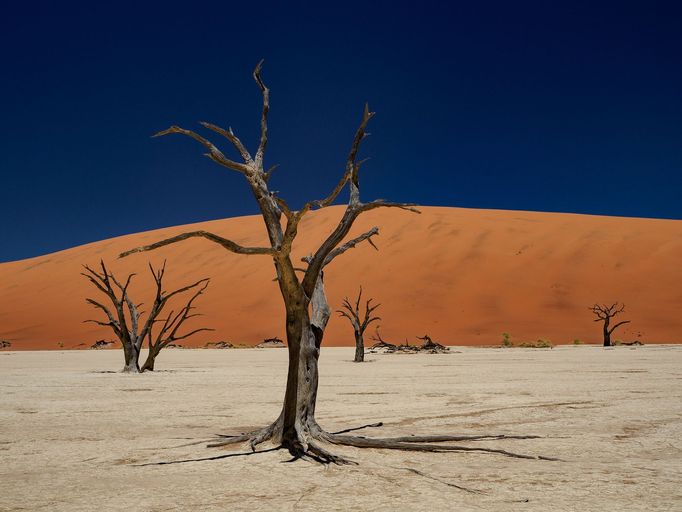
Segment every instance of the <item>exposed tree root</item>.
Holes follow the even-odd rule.
[[[513,435],[497,434],[475,435],[444,435],[406,436],[383,438],[372,438],[343,434],[367,428],[377,428],[383,426],[383,422],[374,423],[346,429],[332,433],[324,431],[313,419],[308,420],[305,434],[299,435],[299,441],[288,445],[282,442],[282,417],[280,416],[276,421],[264,428],[237,435],[218,435],[220,440],[216,442],[198,441],[177,446],[182,447],[209,442],[208,447],[219,447],[247,443],[252,451],[234,453],[202,458],[140,464],[135,466],[160,465],[217,460],[221,459],[275,451],[282,449],[288,450],[292,457],[288,462],[299,460],[310,460],[326,465],[330,464],[341,465],[355,465],[357,462],[332,453],[323,447],[319,442],[353,447],[437,453],[452,452],[474,452],[496,454],[514,458],[549,461],[560,461],[561,459],[543,456],[530,455],[499,449],[449,444],[440,444],[465,441],[470,442],[497,440],[524,440],[542,438],[535,435]],[[426,475],[413,468],[403,467],[398,469],[406,470],[468,492],[479,492]],[[256,447],[266,441],[273,442],[277,444],[272,448],[257,451]]]
[[[325,440],[334,444],[365,448],[390,449],[408,451],[433,452],[460,451],[458,452],[483,452],[503,455],[509,457],[536,460],[558,461],[559,459],[541,456],[537,456],[510,452],[506,450],[458,445],[438,444],[434,441],[427,443],[396,441],[389,439],[374,439],[357,436],[351,436],[327,434]],[[449,436],[430,436],[444,438]]]
[[[372,438],[344,434],[351,431],[382,426],[382,422],[347,429],[334,433],[325,432],[313,419],[309,421],[305,434],[300,436],[303,440],[290,445],[281,442],[281,417],[277,421],[265,428],[248,433],[233,436],[221,435],[221,440],[207,445],[210,447],[218,447],[247,442],[254,453],[256,446],[266,441],[281,443],[278,448],[287,449],[294,457],[290,460],[309,459],[324,464],[356,464],[352,460],[333,454],[321,446],[318,442],[362,448],[387,449],[394,450],[438,453],[447,452],[472,452],[496,454],[514,458],[534,460],[559,461],[560,459],[550,457],[531,455],[500,449],[450,444],[441,444],[466,441],[473,442],[495,440],[537,439],[542,436],[528,435],[511,435],[497,434],[452,436],[448,435],[406,436],[386,438]]]
[[[477,441],[490,440],[513,439],[538,439],[542,436],[528,435],[468,435],[460,436],[438,435],[432,435],[430,436],[406,436],[390,438],[371,438],[371,441],[409,443],[435,443],[461,441]],[[337,432],[330,435],[337,435]],[[361,436],[360,437],[364,439],[369,439]],[[349,438],[354,436],[345,436]]]
[[[311,442],[308,445],[307,455],[314,460],[323,464],[350,465],[357,465],[357,462],[345,458],[331,453],[315,443]]]
[[[208,444],[207,447],[218,447],[245,442],[248,442],[252,451],[255,451],[256,446],[266,441],[279,436],[281,432],[282,423],[280,418],[265,428],[239,435],[218,435],[221,439],[221,441]]]

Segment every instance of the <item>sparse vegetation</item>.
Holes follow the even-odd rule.
[[[550,340],[539,339],[535,342],[524,342],[519,345],[519,347],[524,348],[553,348],[554,346]]]
[[[502,341],[502,346],[508,348],[513,347],[513,342],[511,341],[510,334],[505,332],[501,334],[503,338]]]
[[[578,340],[577,338],[573,340],[573,344],[576,345],[580,345],[584,343],[579,339]]]
[[[4,340],[0,340],[0,349],[8,348],[12,346],[12,344],[10,341]]]
[[[637,340],[631,342],[627,342],[620,340],[615,340],[613,343],[614,346],[642,346],[643,344],[641,341]]]

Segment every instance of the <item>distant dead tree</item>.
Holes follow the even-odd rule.
[[[364,314],[362,313],[360,304],[362,295],[362,288],[361,286],[358,296],[354,304],[351,304],[350,300],[346,297],[343,301],[341,310],[337,310],[340,316],[348,318],[354,330],[355,342],[356,347],[354,361],[357,362],[364,362],[364,333],[367,327],[373,322],[380,320],[381,318],[377,316],[372,316],[373,312],[381,305],[379,304],[372,305],[372,297],[366,301]]]
[[[379,208],[397,208],[419,213],[413,204],[390,202],[380,199],[363,203],[360,198],[359,172],[363,161],[357,158],[361,142],[367,136],[366,127],[373,114],[366,105],[347,158],[343,175],[331,192],[324,199],[308,201],[296,212],[268,186],[274,167],[266,168],[264,164],[265,151],[268,141],[268,116],[270,108],[270,92],[261,78],[261,61],[254,70],[253,77],[262,94],[262,107],[260,119],[260,138],[256,152],[252,154],[230,128],[226,129],[203,121],[203,127],[224,138],[240,157],[236,160],[229,158],[212,142],[193,131],[175,125],[155,135],[181,134],[194,140],[204,148],[207,157],[220,166],[241,174],[245,179],[256,201],[264,222],[269,242],[266,246],[246,246],[204,230],[186,232],[152,244],[125,251],[120,257],[155,249],[196,237],[204,238],[233,253],[266,256],[272,259],[285,310],[286,339],[289,355],[287,380],[283,406],[279,417],[271,424],[259,430],[236,436],[221,436],[222,440],[208,446],[220,446],[248,441],[253,450],[264,441],[273,440],[296,457],[308,457],[323,463],[345,463],[349,461],[328,451],[320,442],[370,448],[389,448],[415,451],[484,451],[516,456],[508,452],[478,447],[433,444],[449,441],[489,438],[491,436],[437,436],[373,439],[323,431],[315,419],[315,410],[319,379],[318,362],[324,331],[330,312],[323,289],[323,269],[348,246],[370,238],[372,232],[367,232],[343,244],[357,218],[363,213]],[[349,190],[348,203],[338,223],[309,258],[305,269],[296,268],[292,260],[292,247],[302,220],[310,211],[330,206],[347,186]],[[302,272],[301,280],[296,274]]]
[[[101,273],[86,265],[82,274],[101,292],[106,295],[113,309],[91,298],[86,298],[86,302],[105,313],[107,321],[91,320],[84,321],[110,327],[123,346],[125,362],[123,373],[138,373],[148,370],[153,372],[156,357],[163,348],[176,341],[185,339],[199,332],[214,330],[206,328],[195,329],[185,334],[179,334],[180,329],[186,320],[200,315],[191,311],[194,309],[193,302],[204,292],[210,281],[206,278],[171,292],[164,292],[162,283],[165,272],[165,262],[157,272],[149,265],[156,287],[155,297],[144,322],[140,321],[145,312],[139,310],[142,304],[135,304],[127,291],[135,274],[130,274],[124,282],[119,281],[106,267],[104,262],[100,261]],[[196,291],[176,314],[172,309],[164,319],[159,318],[171,298],[191,290]],[[149,353],[144,365],[140,368],[139,357],[145,338],[148,339]],[[163,324],[157,333],[153,333],[155,323]]]
[[[611,335],[615,330],[615,329],[624,324],[630,323],[630,320],[622,321],[611,327],[610,326],[611,319],[624,311],[625,304],[619,305],[619,303],[615,303],[609,306],[605,304],[602,305],[596,304],[589,308],[597,317],[594,321],[597,322],[603,322],[603,346],[607,347],[611,346]]]

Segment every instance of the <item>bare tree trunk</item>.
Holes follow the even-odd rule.
[[[355,342],[356,346],[354,362],[364,362],[364,343],[363,334],[356,330],[355,333]]]
[[[155,360],[160,351],[160,349],[156,347],[150,347],[148,355],[146,360],[141,369],[142,372],[147,371],[154,371]]]
[[[125,364],[122,373],[140,373],[139,360],[139,351],[133,342],[128,344],[124,344],[124,350]]]
[[[604,322],[603,329],[603,346],[606,347],[610,347],[611,345],[611,336],[610,338],[611,333],[609,330],[609,322],[608,320]]]
[[[310,428],[315,424],[314,415],[319,376],[318,369],[319,349],[315,335],[305,308],[296,312],[292,312],[293,320],[291,327],[287,329],[287,339],[289,347],[289,362],[287,384],[283,408],[282,445],[290,450],[294,455],[304,453],[308,450],[308,445],[310,438]]]

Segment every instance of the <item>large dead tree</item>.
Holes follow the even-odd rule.
[[[366,329],[372,322],[379,321],[381,318],[377,316],[372,316],[374,311],[381,306],[378,304],[372,304],[373,299],[371,298],[366,301],[364,315],[361,310],[362,286],[360,288],[358,296],[353,305],[347,297],[343,299],[342,310],[337,310],[340,316],[345,317],[349,320],[354,330],[355,344],[356,349],[355,352],[354,362],[364,362],[364,333]]]
[[[155,282],[155,297],[144,321],[140,321],[145,312],[139,310],[142,304],[135,304],[130,297],[128,289],[135,274],[130,274],[123,284],[106,267],[103,261],[100,261],[101,273],[86,265],[82,274],[101,292],[109,299],[111,307],[88,297],[85,301],[104,313],[107,321],[93,320],[84,321],[110,327],[121,343],[124,351],[125,364],[122,371],[128,373],[139,373],[146,370],[153,371],[156,358],[162,349],[172,343],[189,337],[199,332],[214,330],[206,328],[198,328],[184,334],[179,332],[185,321],[200,315],[193,312],[193,303],[205,291],[210,279],[203,279],[189,285],[170,292],[163,291],[163,279],[165,272],[165,264],[156,272],[150,263],[149,267]],[[193,294],[178,312],[170,311],[164,320],[159,317],[172,297],[194,289]],[[148,338],[149,354],[143,366],[139,366],[139,355],[145,339]],[[154,336],[153,332],[155,323],[162,323],[161,327]]]
[[[256,151],[252,154],[230,128],[226,129],[207,122],[199,123],[205,128],[224,138],[239,155],[239,159],[228,158],[213,142],[191,130],[173,126],[154,135],[182,134],[193,139],[205,149],[205,156],[220,166],[243,175],[257,203],[265,225],[269,243],[264,246],[246,246],[204,230],[186,232],[158,242],[126,251],[121,256],[153,250],[192,238],[204,238],[235,254],[267,256],[272,259],[286,314],[286,334],[288,350],[288,372],[283,406],[279,417],[271,424],[259,430],[235,436],[221,436],[223,440],[208,445],[215,446],[248,442],[254,451],[257,445],[268,440],[278,443],[295,457],[309,457],[324,463],[343,463],[348,461],[331,453],[323,447],[322,442],[352,446],[424,451],[485,451],[514,455],[504,451],[465,446],[431,444],[437,442],[487,438],[491,436],[438,436],[374,439],[325,432],[314,419],[318,384],[318,362],[323,335],[330,312],[324,293],[323,270],[335,257],[356,244],[371,237],[376,228],[344,243],[356,219],[365,212],[379,208],[395,208],[420,213],[412,204],[391,202],[380,199],[367,202],[360,201],[359,171],[364,160],[357,160],[361,141],[367,136],[366,126],[374,114],[365,106],[361,121],[353,139],[342,176],[330,193],[322,199],[309,201],[295,211],[267,185],[274,168],[265,169],[264,160],[268,137],[269,90],[261,78],[261,62],[255,68],[253,77],[261,92],[263,101],[260,122],[260,139]],[[349,193],[349,201],[338,223],[314,253],[305,259],[307,264],[305,269],[297,268],[292,261],[292,247],[301,221],[310,211],[330,206],[347,186]]]
[[[597,317],[594,321],[597,322],[603,322],[603,346],[607,347],[611,346],[611,335],[615,330],[615,329],[624,324],[630,323],[630,320],[622,321],[610,327],[611,319],[624,311],[625,307],[624,304],[615,303],[610,305],[604,304],[603,305],[595,304],[589,308]]]

